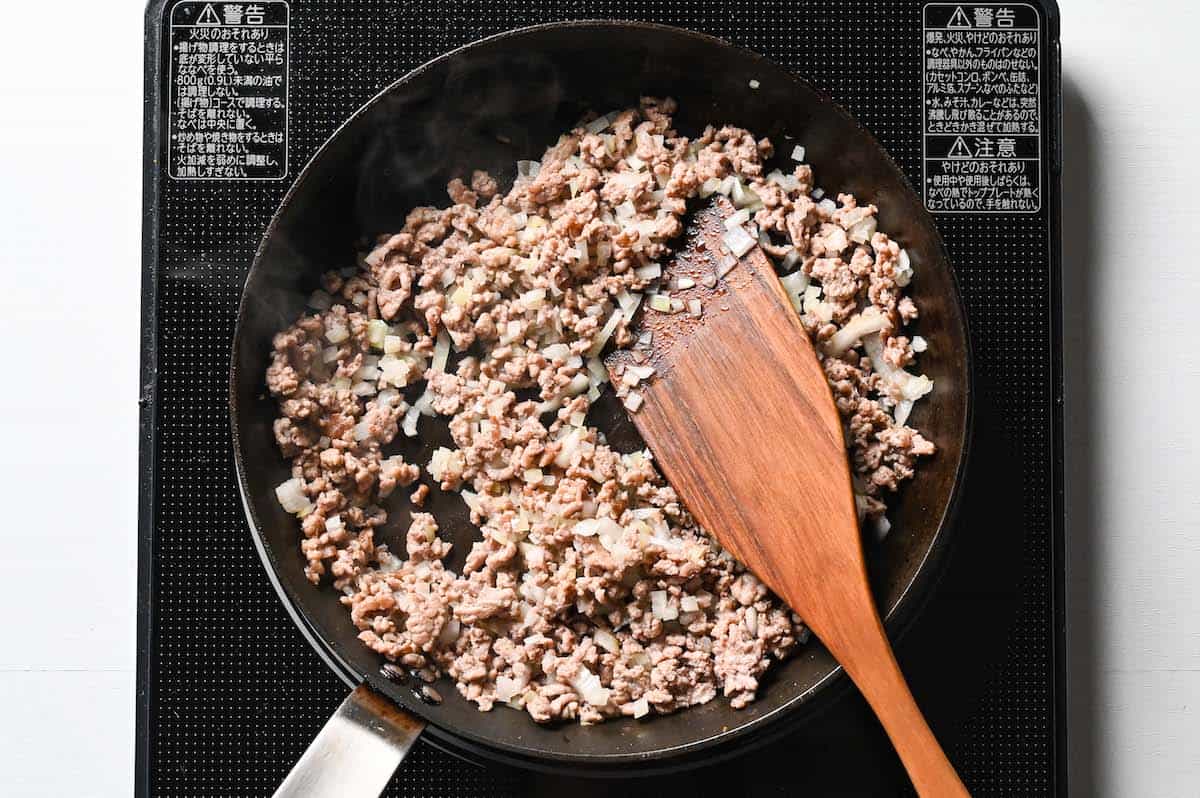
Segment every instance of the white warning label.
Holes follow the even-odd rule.
[[[1041,169],[1040,20],[1034,6],[1021,3],[966,4],[932,3],[925,5],[922,54],[923,80],[924,197],[927,209],[937,212],[986,213],[1034,213],[1041,209]]]
[[[183,180],[277,180],[286,177],[288,150],[288,90],[289,6],[286,0],[263,0],[259,2],[213,3],[184,0],[171,7],[168,34],[170,53],[167,170],[172,178]]]

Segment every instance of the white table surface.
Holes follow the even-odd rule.
[[[133,783],[142,71],[142,0],[14,2],[0,11],[0,338],[9,341],[14,363],[0,393],[0,485],[5,500],[0,539],[0,791],[7,796],[127,796]],[[1069,452],[1072,795],[1165,798],[1200,795],[1200,558],[1196,407],[1200,394],[1197,346],[1200,228],[1196,197],[1200,184],[1199,8],[1189,0],[1139,4],[1109,0],[1063,0],[1065,143],[1064,239],[1069,390],[1067,445]]]

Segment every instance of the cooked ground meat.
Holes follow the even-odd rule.
[[[359,267],[325,275],[308,314],[277,336],[266,382],[281,411],[274,432],[294,476],[277,490],[281,503],[300,517],[309,580],[338,588],[365,645],[429,678],[446,673],[465,697],[487,711],[498,702],[526,710],[535,720],[577,719],[581,722],[676,711],[723,695],[737,708],[753,701],[763,672],[807,637],[801,621],[695,523],[645,451],[619,454],[585,418],[608,378],[598,356],[607,345],[646,350],[653,341],[633,338],[627,326],[648,293],[648,312],[703,312],[674,298],[658,267],[681,233],[686,199],[721,192],[741,208],[731,250],[758,242],[778,263],[805,327],[815,339],[846,427],[861,512],[870,521],[885,513],[882,498],[912,476],[918,458],[933,453],[933,445],[904,423],[913,403],[932,388],[930,380],[906,370],[915,358],[910,338],[899,333],[919,312],[903,291],[912,274],[906,253],[875,227],[876,208],[847,195],[825,200],[804,163],[766,173],[773,143],[736,127],[709,128],[692,141],[672,129],[673,101],[645,98],[639,106],[588,121],[566,134],[537,162],[522,162],[507,194],[484,171],[449,183],[450,206],[411,210],[402,231],[381,238]],[[430,488],[396,491],[415,482],[422,466],[442,491],[459,491],[481,533],[457,575],[442,563],[449,550],[432,515],[414,511],[402,558],[374,539],[392,501],[423,505]],[[385,450],[401,431],[412,436],[420,414],[445,418],[455,447],[438,449],[428,464],[411,464]],[[632,412],[638,407],[637,383],[653,375],[628,368],[615,390]],[[737,261],[714,253],[714,283]],[[426,389],[410,406],[400,392],[423,381]]]

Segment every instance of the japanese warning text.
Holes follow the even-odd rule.
[[[285,0],[229,3],[186,2],[177,2],[170,11],[169,133],[167,159],[168,175],[181,180],[267,180],[284,178],[287,173],[287,151],[289,7]]]
[[[924,8],[922,61],[923,75],[924,194],[926,206],[930,211],[980,213],[1033,213],[1041,208],[1041,181],[1040,22],[1035,8],[1025,4],[979,4],[929,3]]]

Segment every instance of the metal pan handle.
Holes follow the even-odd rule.
[[[363,683],[355,689],[342,703],[323,727],[273,795],[277,798],[377,798],[426,726],[423,720],[400,709]]]

